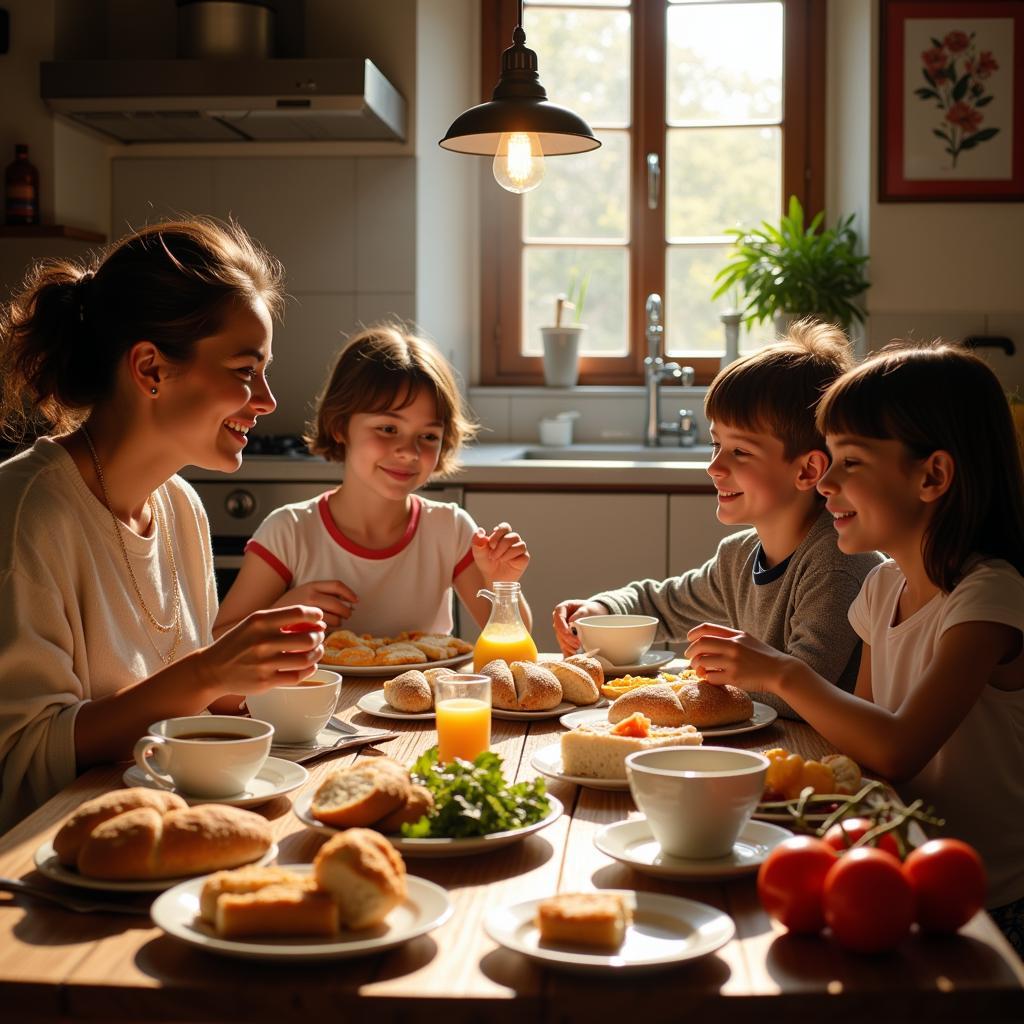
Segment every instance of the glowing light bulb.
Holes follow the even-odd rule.
[[[515,132],[502,134],[493,163],[494,176],[499,185],[510,192],[520,194],[530,191],[539,185],[544,175],[544,158],[539,139],[535,133]]]

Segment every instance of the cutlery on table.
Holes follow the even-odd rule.
[[[15,893],[21,893],[53,903],[65,909],[80,913],[107,912],[118,913],[145,917],[149,915],[149,908],[99,899],[89,896],[73,896],[29,883],[19,879],[0,877],[0,890]]]

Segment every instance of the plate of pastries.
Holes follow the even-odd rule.
[[[109,792],[81,804],[52,838],[35,849],[34,864],[42,874],[58,882],[88,889],[124,892],[152,892],[168,889],[186,878],[221,869],[270,864],[278,853],[268,821],[259,815],[240,808],[218,804],[190,806],[174,793],[137,787]]]
[[[221,871],[179,884],[158,897],[150,910],[153,921],[169,935],[210,952],[249,959],[300,961],[346,958],[374,953],[400,945],[441,925],[453,911],[445,889],[424,879],[408,875],[401,855],[377,832],[356,827],[331,838],[320,849],[312,863]]]
[[[491,678],[492,717],[502,719],[541,719],[559,716],[582,707],[600,707],[607,703],[600,690],[604,682],[603,668],[596,659],[581,654],[567,658],[540,663],[515,661],[510,663],[497,659],[483,666],[479,671]],[[450,668],[437,667],[432,669],[409,669],[386,682],[383,689],[363,695],[356,704],[360,710],[384,718],[429,719],[434,717],[435,682],[451,672]]]
[[[352,677],[379,677],[393,675],[407,667],[415,667],[423,669],[455,666],[465,663],[472,654],[472,646],[459,638],[449,635],[434,634],[423,631],[404,631],[394,636],[377,636],[367,633],[359,634],[347,629],[338,629],[328,634],[324,642],[324,654],[319,665]]]

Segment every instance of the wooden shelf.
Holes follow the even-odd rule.
[[[62,238],[85,242],[102,243],[106,241],[106,235],[90,230],[63,225],[43,224],[35,225],[0,225],[0,239],[7,238]]]

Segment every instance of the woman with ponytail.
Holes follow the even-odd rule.
[[[281,266],[235,225],[197,218],[160,224],[130,234],[86,266],[58,260],[33,267],[20,294],[0,311],[0,425],[8,439],[43,432],[31,447],[0,465],[0,828],[1,832],[94,764],[129,758],[133,743],[154,720],[213,709],[238,711],[239,694],[302,679],[320,657],[323,632],[320,609],[298,605],[253,613],[214,643],[210,642],[216,606],[208,522],[196,494],[176,473],[187,464],[231,472],[239,467],[249,428],[276,406],[265,376],[271,359],[272,319],[281,303]]]

